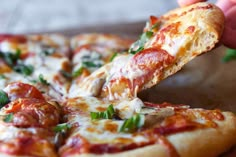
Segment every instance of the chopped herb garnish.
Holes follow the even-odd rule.
[[[114,59],[118,54],[119,53],[115,52],[110,59],[110,61],[111,63]]]
[[[109,105],[106,111],[102,112],[90,112],[90,115],[92,120],[97,119],[112,119],[114,117],[115,113],[115,111],[112,104],[110,105]]]
[[[131,132],[136,131],[136,130],[144,125],[145,116],[143,115],[138,114],[134,115],[134,116],[130,118],[125,120],[119,131],[122,132]]]
[[[81,75],[84,69],[84,67],[82,65],[81,67],[72,73],[72,77],[76,78],[77,77]]]
[[[133,50],[131,49],[130,48],[129,53],[134,54],[135,54],[143,50],[145,48],[143,46],[139,47],[137,50]]]
[[[96,68],[103,66],[100,64],[95,64],[94,62],[90,61],[84,61],[82,62],[83,66],[90,68],[91,66],[91,68],[95,68],[98,67]]]
[[[161,24],[161,22],[160,21],[156,22],[156,23],[152,25],[151,29],[153,30],[158,28]]]
[[[17,60],[19,60],[21,52],[19,49],[15,52],[17,53],[12,53],[10,52],[6,53],[0,52],[0,57],[3,58],[8,65],[13,66],[15,63],[16,65]]]
[[[2,74],[0,74],[0,79],[6,79],[6,76]]]
[[[72,76],[72,74],[64,70],[60,70],[60,73],[66,78],[71,78]]]
[[[17,72],[25,75],[28,76],[32,74],[34,70],[33,66],[31,65],[18,64],[12,68]]]
[[[42,51],[42,53],[46,56],[52,55],[55,51],[55,49],[53,48],[48,48]]]
[[[0,108],[1,108],[6,105],[6,104],[10,102],[10,101],[7,94],[2,90],[0,90]]]
[[[38,81],[33,79],[31,80],[30,78],[29,81],[30,82],[34,84],[38,83]]]
[[[141,35],[139,40],[132,44],[130,50],[129,48],[129,53],[134,54],[135,54],[143,50],[144,48],[145,43],[153,36],[153,32],[151,31],[147,31],[145,32]]]
[[[11,114],[6,115],[3,120],[4,122],[8,123],[13,121],[13,113],[9,113]]]
[[[44,79],[44,77],[41,73],[38,78],[39,78],[39,81],[43,84],[48,86],[49,85],[51,84],[49,83],[48,82],[48,81]]]
[[[236,59],[236,49],[227,49],[225,56],[222,58],[223,63],[224,62],[228,62],[232,60]]]
[[[61,123],[63,124],[59,124],[52,129],[56,132],[65,132],[70,128],[72,127],[70,125],[66,123]]]

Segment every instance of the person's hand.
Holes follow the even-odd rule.
[[[224,13],[226,18],[225,29],[222,38],[222,43],[227,46],[227,47],[236,49],[236,0],[218,0],[216,4]],[[205,1],[207,0],[178,0],[179,5],[182,6],[186,6],[195,3]]]

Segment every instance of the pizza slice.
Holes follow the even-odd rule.
[[[70,95],[68,96],[72,97],[78,95],[78,90],[76,89],[80,88],[80,83],[92,73],[98,69],[106,64],[111,62],[118,54],[127,53],[128,50],[133,40],[125,38],[120,37],[116,35],[106,34],[90,33],[92,34],[81,34],[76,36],[71,39],[71,45],[73,53],[72,58],[73,69],[72,70],[72,85],[70,89]]]
[[[42,157],[49,156],[56,157],[57,155],[55,141],[56,132],[55,132],[54,128],[56,128],[60,121],[61,110],[59,105],[47,102],[41,93],[33,86],[19,82],[15,82],[8,85],[5,89],[0,91],[1,102],[0,119],[0,156],[35,156]]]
[[[65,37],[54,34],[49,35],[30,35],[26,36],[20,35],[0,35],[0,57],[1,71],[1,80],[0,87],[2,88],[6,87],[9,83],[16,82],[21,82],[30,84],[36,86],[44,95],[48,100],[57,98],[58,99],[67,93],[70,84],[66,74],[70,72],[71,68],[69,60],[69,45],[68,41]]]
[[[169,76],[175,73],[183,67],[188,62],[197,56],[212,49],[219,40],[223,31],[224,23],[224,16],[221,10],[213,4],[203,3],[200,3],[183,8],[177,9],[168,13],[161,17],[157,18],[152,16],[139,40],[132,44],[129,50],[130,54],[121,55],[116,57],[113,62],[104,66],[93,73],[82,82],[81,88],[88,95],[96,96],[112,100],[118,99],[131,98],[136,96],[139,91],[149,88]]]
[[[236,144],[236,117],[232,113],[216,110],[192,109],[185,105],[174,105],[169,103],[157,104],[143,102],[137,98],[130,101],[107,101],[93,97],[80,97],[71,99],[64,104],[63,108],[67,127],[68,125],[68,137],[64,145],[59,148],[59,155],[63,157],[90,156],[145,156],[150,157],[154,156],[169,157],[201,157],[199,156],[215,157],[226,151]]]

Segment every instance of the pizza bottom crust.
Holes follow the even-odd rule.
[[[234,114],[229,112],[223,112],[224,117],[225,115],[225,120],[221,121],[217,121],[218,127],[216,128],[199,129],[197,130],[184,132],[171,135],[166,137],[169,141],[176,149],[180,156],[181,157],[204,157],[202,156],[211,157],[215,157],[230,149],[234,145],[236,144],[236,118]],[[155,156],[162,157],[171,157],[167,148],[165,145],[157,144],[122,152],[120,153],[99,155],[95,154],[74,154],[69,157],[73,157],[111,157],[118,157],[122,156],[135,157],[151,157]]]

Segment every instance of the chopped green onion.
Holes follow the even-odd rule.
[[[33,79],[31,80],[30,78],[29,81],[30,82],[34,84],[38,83],[38,81]]]
[[[129,53],[134,54],[135,54],[143,50],[144,48],[145,43],[153,36],[153,32],[151,31],[147,31],[145,32],[141,35],[139,40],[132,44],[130,50],[129,48]]]
[[[9,113],[11,114],[6,115],[3,120],[4,122],[9,123],[13,121],[13,113]]]
[[[60,73],[66,78],[71,78],[72,76],[72,74],[64,70],[60,70]]]
[[[72,73],[72,76],[75,78],[81,75],[84,69],[84,67],[82,65],[81,67]]]
[[[6,79],[6,76],[4,74],[0,74],[0,79]]]
[[[10,101],[7,94],[2,90],[0,90],[0,108],[1,108],[6,105],[6,104],[10,102]]]
[[[135,54],[143,50],[145,48],[142,46],[140,47],[136,50],[131,49],[130,48],[129,53],[134,54]]]
[[[92,120],[95,119],[112,119],[114,117],[115,113],[115,111],[112,104],[110,105],[109,105],[106,111],[102,112],[90,112],[90,115]]]
[[[55,51],[55,49],[53,48],[48,48],[42,51],[42,53],[46,56],[48,56],[54,53]]]
[[[236,59],[236,49],[227,49],[225,56],[222,58],[223,63],[224,62],[228,62],[232,60]]]
[[[47,79],[46,81],[41,73],[39,76],[39,80],[42,84],[46,85],[50,85],[51,84],[47,82]]]
[[[13,69],[17,72],[25,75],[28,76],[32,74],[34,70],[33,66],[31,65],[17,64],[16,67],[15,65]]]
[[[120,129],[120,132],[131,132],[136,131],[136,130],[144,125],[144,121],[145,117],[144,115],[137,114],[132,117],[128,119],[126,119]]]
[[[82,64],[86,67],[91,68],[89,67],[93,68],[100,67],[103,65],[99,64],[95,64],[94,62],[88,61],[83,61]]]
[[[59,124],[52,129],[56,132],[65,132],[72,127],[70,126],[72,125],[70,125],[66,123],[61,123],[63,124]]]
[[[151,30],[156,29],[161,25],[161,22],[159,21],[157,22],[153,25],[152,24]]]
[[[18,60],[19,60],[21,52],[18,48],[16,52],[17,53],[12,53],[10,52],[6,53],[0,52],[0,57],[3,58],[8,65],[13,66],[17,61]]]
[[[110,61],[111,63],[114,59],[118,54],[119,53],[115,52],[110,59]]]

